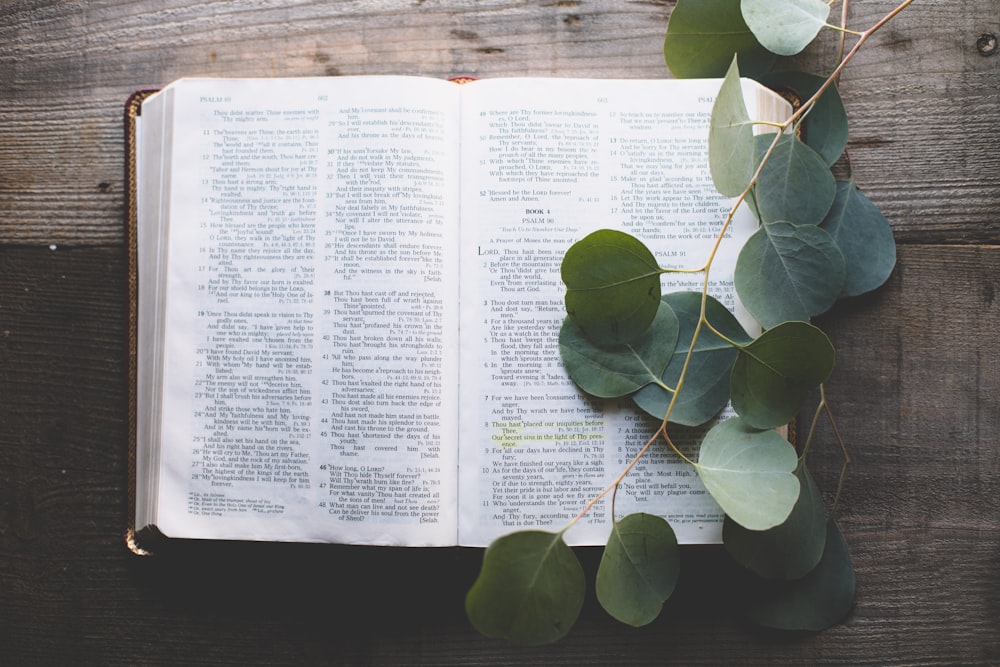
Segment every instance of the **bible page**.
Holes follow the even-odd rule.
[[[498,79],[468,84],[463,91],[462,308],[462,397],[460,467],[460,542],[480,546],[503,534],[521,529],[561,530],[621,472],[658,425],[627,400],[601,401],[586,397],[567,376],[559,356],[558,333],[565,315],[560,267],[565,250],[589,233],[607,227],[639,237],[653,252],[662,268],[696,269],[704,265],[732,202],[715,192],[707,167],[707,139],[710,114],[721,80],[649,81]],[[709,543],[721,540],[722,512],[703,487],[691,466],[659,444],[641,461],[618,491],[615,510],[617,519],[637,510],[665,516],[683,543]],[[737,302],[731,281],[737,252],[756,224],[744,206],[725,237],[711,273],[710,294],[733,309],[751,333],[758,327]],[[613,519],[608,495],[565,534],[570,544],[605,543]],[[662,291],[701,290],[703,274],[664,274]],[[747,83],[748,107],[754,116],[758,89]],[[673,428],[673,438],[693,442],[698,434]]]
[[[405,77],[348,77],[315,79],[185,80],[171,86],[175,100],[164,371],[161,476],[157,526],[170,537],[403,545],[444,545],[456,543],[457,267],[458,85],[443,81]]]

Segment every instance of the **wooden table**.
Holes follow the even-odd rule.
[[[918,1],[867,46],[847,72],[841,88],[852,120],[850,154],[857,180],[892,222],[899,245],[898,267],[885,288],[822,319],[839,352],[829,395],[853,459],[839,522],[851,546],[859,583],[855,608],[844,624],[818,635],[787,637],[753,631],[733,615],[713,567],[722,557],[717,550],[687,551],[684,585],[658,622],[636,631],[610,621],[591,598],[573,635],[553,648],[521,649],[479,637],[464,619],[463,596],[477,570],[481,552],[459,549],[432,551],[265,545],[250,550],[215,544],[183,557],[142,559],[129,554],[121,540],[126,511],[125,279],[122,105],[131,91],[190,75],[271,76],[377,74],[665,77],[660,46],[674,1],[381,0],[232,2],[124,0],[6,0],[0,8],[0,661],[4,664],[550,664],[963,665],[1000,663],[1000,366],[997,361],[1000,297],[1000,55],[995,54],[1000,12],[997,0]],[[834,488],[841,458],[828,427],[823,429],[814,464],[822,488]],[[854,24],[863,28],[890,10],[894,2],[857,0],[850,5]],[[836,50],[831,39],[800,58],[806,69],[827,69]],[[591,574],[598,556],[582,551]]]

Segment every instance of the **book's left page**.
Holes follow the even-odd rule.
[[[159,94],[171,101],[162,120],[161,205],[140,208],[140,229],[148,223],[141,211],[163,213],[160,251],[161,275],[142,273],[143,283],[155,282],[162,311],[141,347],[154,349],[163,334],[158,368],[145,373],[160,400],[148,407],[153,474],[144,487],[152,500],[146,522],[170,537],[402,545],[448,545],[456,542],[457,274],[458,86],[444,81],[406,77],[349,77],[332,79],[180,80]],[[140,307],[155,287],[140,284]],[[161,159],[144,150],[143,163],[156,166]]]

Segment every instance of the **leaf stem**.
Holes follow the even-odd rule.
[[[820,417],[825,413],[832,428],[844,460],[839,477],[833,504],[830,513],[831,518],[835,515],[846,479],[848,469],[852,461],[832,413],[829,402],[826,396],[825,385],[821,384],[819,388],[820,392],[820,400],[813,415],[807,437],[800,458],[801,462],[805,460],[811,445]]]
[[[821,384],[821,399],[817,406],[810,423],[809,430],[799,458],[804,461],[808,454],[818,422],[823,412],[825,405],[825,397],[823,394]]]
[[[752,121],[750,125],[757,125],[769,127],[773,127],[783,131],[786,127],[783,122],[773,121],[768,121],[760,120],[758,121]]]
[[[679,268],[675,269],[661,269],[661,273],[678,273],[693,274],[700,273],[705,270],[703,266],[695,269],[683,269]]]
[[[841,32],[839,36],[839,40],[837,60],[842,61],[845,53],[846,45],[846,32]],[[849,0],[844,0],[842,5],[841,18],[841,26],[846,27],[849,5]],[[839,83],[839,77],[836,83]]]
[[[825,27],[832,29],[844,35],[851,35],[859,37],[865,33],[849,29],[844,26],[840,25],[835,25],[827,23]]]
[[[852,460],[837,426],[836,422],[826,398],[824,385],[820,385],[820,389],[822,406],[823,405],[835,437],[841,450],[844,460],[838,482],[838,484],[830,514],[834,516],[837,510],[847,474],[848,469],[852,462]]]
[[[654,382],[656,385],[660,387],[666,391],[670,393],[674,393],[676,389],[671,387],[663,382],[662,378]]]
[[[709,331],[726,343],[735,348],[739,349],[743,349],[745,346],[731,339],[713,326],[706,317],[705,324]]]

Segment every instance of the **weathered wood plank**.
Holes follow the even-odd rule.
[[[1000,157],[996,148],[996,129],[1000,120],[1000,54],[982,55],[977,44],[983,33],[1000,33],[1000,22],[995,1],[977,0],[970,2],[916,3],[875,38],[876,48],[864,50],[844,78],[844,95],[852,125],[849,149],[861,185],[891,220],[900,242],[995,243],[1000,233]],[[853,2],[852,6],[859,26],[872,25],[883,13],[879,3]]]
[[[824,323],[838,348],[838,364],[828,394],[854,461],[841,507],[841,526],[850,543],[858,575],[857,606],[846,623],[819,635],[790,639],[753,632],[739,621],[727,592],[724,559],[717,549],[686,551],[682,587],[662,617],[646,630],[627,630],[608,619],[590,597],[580,623],[567,642],[547,649],[519,649],[481,638],[463,620],[462,598],[478,567],[479,552],[472,550],[391,550],[292,545],[204,545],[199,549],[144,560],[127,553],[120,538],[125,518],[125,418],[122,354],[124,342],[124,252],[117,248],[0,247],[0,598],[0,646],[9,664],[431,664],[629,665],[647,663],[781,665],[817,664],[940,665],[995,664],[1000,658],[1000,638],[995,631],[1000,589],[995,576],[1000,550],[1000,367],[992,361],[993,334],[1000,326],[1000,274],[1000,247],[902,246],[900,268],[880,294],[846,306]],[[841,458],[825,426],[811,455],[817,480],[828,493],[835,487]],[[582,551],[589,573],[596,569],[597,551]]]
[[[114,244],[122,241],[121,106],[132,89],[165,84],[180,76],[282,76],[403,73],[443,77],[462,74],[486,76],[534,75],[656,78],[666,76],[660,45],[672,2],[565,1],[546,3],[494,0],[488,2],[429,0],[408,4],[370,0],[333,3],[272,1],[247,5],[179,0],[167,4],[126,0],[54,3],[23,0],[5,6],[0,25],[0,242]],[[1000,153],[994,149],[993,131],[1000,123],[999,56],[983,57],[975,48],[981,33],[999,29],[993,1],[917,3],[871,43],[844,78],[844,93],[853,121],[851,155],[860,183],[889,216],[902,242],[978,243],[996,241],[1000,216]],[[857,26],[869,25],[894,2],[852,2]],[[833,40],[799,59],[813,69],[830,68]]]

